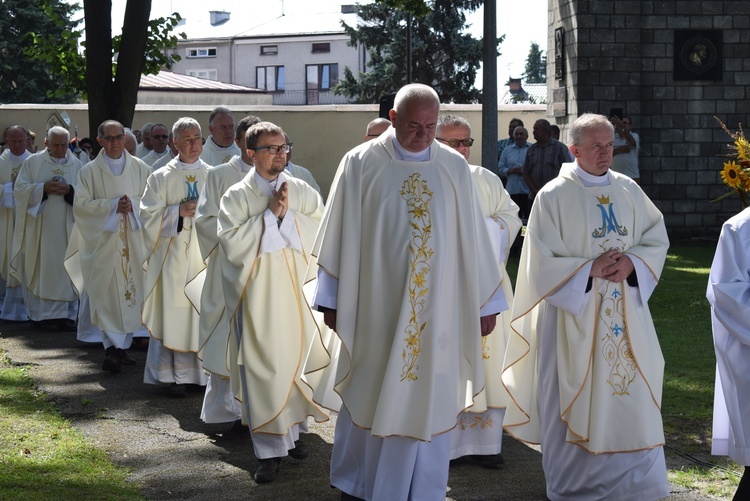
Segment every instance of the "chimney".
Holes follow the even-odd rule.
[[[210,22],[212,26],[218,26],[223,24],[228,21],[229,21],[231,13],[227,11],[210,11]]]

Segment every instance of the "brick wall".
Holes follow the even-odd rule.
[[[607,113],[612,106],[622,108],[632,119],[641,141],[640,161],[641,185],[663,213],[672,239],[718,236],[722,222],[741,209],[736,196],[715,204],[710,201],[728,191],[719,178],[729,139],[714,119],[714,114],[734,130],[741,124],[749,129],[750,103],[750,2],[727,0],[723,1],[549,0],[548,87],[552,104],[552,89],[565,87],[567,91],[567,115],[554,117],[562,129],[583,112]],[[674,75],[675,30],[721,30],[723,38],[722,77],[720,81],[696,80],[675,80]],[[564,39],[566,72],[562,80],[555,80],[555,28],[565,29]],[[549,114],[554,115],[554,104],[549,105]]]

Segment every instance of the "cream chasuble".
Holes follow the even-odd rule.
[[[558,177],[546,185],[537,195],[527,228],[519,269],[512,315],[512,328],[502,379],[513,401],[507,407],[504,428],[520,440],[536,443],[540,441],[536,397],[537,378],[544,367],[537,367],[538,336],[544,323],[555,325],[557,345],[560,403],[560,417],[567,425],[567,442],[576,444],[593,453],[628,452],[658,447],[664,443],[660,411],[663,375],[663,358],[647,305],[628,284],[592,278],[591,292],[586,293],[584,309],[576,314],[549,305],[547,300],[584,266],[609,249],[615,248],[640,260],[651,277],[640,277],[640,281],[658,281],[669,246],[662,215],[631,178],[609,171],[611,185],[585,187],[574,170],[575,164],[564,164]],[[556,318],[546,318],[548,311],[556,311]]]
[[[33,198],[38,195],[40,201],[43,184],[57,176],[64,178],[65,182],[75,187],[81,163],[70,151],[66,152],[67,163],[57,164],[45,150],[30,156],[24,161],[16,179],[14,194],[16,205],[16,218],[14,232],[11,266],[11,276],[26,286],[28,292],[34,297],[49,301],[70,302],[78,298],[63,265],[65,253],[74,224],[74,218],[72,206],[66,202],[63,196],[51,195],[39,205]],[[36,216],[29,214],[38,210]]]
[[[209,136],[206,140],[200,157],[204,162],[210,166],[216,166],[227,163],[235,156],[241,156],[241,150],[233,140],[232,144],[228,147],[219,147],[214,141],[212,136]]]
[[[199,325],[198,305],[191,303],[184,289],[191,286],[200,290],[203,283],[194,283],[205,266],[200,252],[193,218],[184,218],[182,230],[171,237],[170,230],[177,217],[177,206],[183,202],[197,198],[204,183],[208,165],[199,160],[200,167],[191,169],[182,168],[178,157],[149,176],[141,201],[139,214],[143,227],[143,233],[147,251],[147,257],[144,263],[145,275],[145,296],[143,310],[143,322],[153,337],[159,339],[166,348],[179,352],[197,352]]]
[[[8,149],[0,154],[0,188],[2,192],[0,196],[0,236],[2,240],[0,250],[0,275],[8,288],[16,287],[20,285],[19,281],[10,276],[10,262],[15,222],[15,203],[13,195],[13,184],[18,174],[22,163],[29,155],[28,151],[24,150],[24,155],[15,158]]]
[[[295,178],[303,180],[316,190],[321,195],[321,190],[318,184],[315,180],[310,170],[302,166],[292,163],[290,160],[285,167],[285,171],[291,174]]]
[[[750,267],[750,209],[746,209],[727,221],[723,227],[709,277],[707,297],[712,309],[712,324],[717,363],[717,372],[714,411],[712,455],[728,455],[742,465],[750,466]]]
[[[458,413],[476,404],[473,399],[484,387],[483,377],[480,309],[500,287],[501,277],[467,163],[458,153],[433,141],[429,161],[396,160],[391,134],[385,134],[350,151],[341,161],[313,252],[322,268],[338,281],[337,304],[337,333],[342,342],[335,387],[356,426],[369,429],[372,436],[400,436],[426,441],[455,427]],[[472,410],[484,411],[482,402]]]
[[[114,217],[119,218],[118,227],[110,227],[120,196],[127,195],[132,202],[133,210],[137,212],[150,170],[143,161],[125,152],[125,164],[121,175],[117,176],[112,173],[102,150],[94,160],[81,169],[75,199],[76,233],[80,234],[80,240],[71,242],[66,260],[66,268],[79,291],[84,289],[88,292],[92,324],[108,332],[126,333],[135,332],[142,328],[141,310],[144,292],[142,263],[145,259],[145,248],[142,232],[134,216],[124,217],[120,214]]]
[[[502,421],[506,405],[509,398],[501,380],[505,350],[510,331],[510,310],[505,310],[497,316],[496,326],[491,334],[482,338],[482,353],[484,372],[485,390],[477,398],[484,398],[488,410],[480,413],[467,411],[459,415],[457,424],[452,441],[451,455],[452,459],[471,454],[495,454],[500,451],[502,436]],[[482,212],[488,224],[496,262],[502,275],[502,285],[507,302],[512,305],[513,293],[510,279],[505,269],[510,245],[523,225],[518,215],[518,207],[512,200],[505,189],[500,178],[489,170],[477,165],[469,165],[475,185]]]
[[[249,400],[250,421],[253,432],[283,435],[293,426],[312,416],[317,422],[329,419],[324,411],[312,401],[313,388],[306,382],[303,370],[316,373],[330,362],[311,311],[301,290],[310,259],[309,250],[319,225],[323,207],[321,197],[305,182],[280,174],[277,183],[288,182],[288,212],[282,224],[294,224],[301,244],[301,251],[288,245],[263,253],[271,229],[266,228],[264,218],[270,199],[256,183],[254,168],[238,183],[230,188],[222,198],[218,224],[218,235],[223,252],[220,256],[226,304],[231,317],[241,312],[242,330],[238,362],[244,373],[243,386]]]
[[[230,376],[231,368],[230,320],[226,312],[219,255],[220,250],[217,226],[220,202],[222,197],[231,186],[241,181],[244,176],[241,157],[235,156],[227,163],[208,168],[205,185],[198,203],[195,222],[201,254],[206,264],[205,279],[200,300],[200,328],[198,357],[202,360],[205,369],[215,374],[226,377]]]

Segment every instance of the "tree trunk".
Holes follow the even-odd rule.
[[[113,111],[113,117],[127,127],[131,127],[135,109],[139,87],[144,65],[144,59],[147,45],[148,29],[152,0],[128,0],[123,24],[122,37],[114,85],[115,94],[118,98]]]
[[[482,165],[498,175],[498,150],[497,146],[498,136],[498,101],[497,96],[498,92],[497,79],[497,31],[496,0],[485,0],[484,5],[484,28],[483,51],[483,81],[482,104]]]
[[[86,84],[88,97],[89,133],[90,137],[96,137],[98,126],[107,119],[117,120],[127,127],[131,127],[145,55],[151,4],[151,0],[128,0],[126,8],[122,32],[122,39],[114,81],[112,73],[113,61],[111,0],[84,0],[84,9],[86,32]]]
[[[88,98],[89,137],[96,137],[98,126],[110,116],[111,103],[114,99],[112,76],[111,6],[111,0],[84,0],[84,6],[86,41],[86,86]]]

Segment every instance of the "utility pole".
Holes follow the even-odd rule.
[[[482,165],[497,174],[498,170],[498,160],[497,147],[498,133],[497,74],[497,29],[496,0],[484,0],[484,7],[483,65],[482,114]]]

